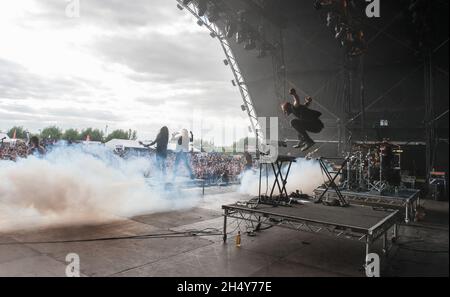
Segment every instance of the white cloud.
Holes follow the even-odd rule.
[[[65,17],[66,0],[39,1],[35,0],[18,1],[3,1],[0,5],[0,34],[2,38],[0,53],[0,131],[20,123],[34,132],[50,123],[64,127],[84,128],[90,126],[102,128],[107,124],[110,128],[137,129],[142,138],[152,138],[161,125],[167,125],[172,129],[192,125],[192,116],[196,110],[201,110],[216,123],[231,122],[246,127],[248,120],[240,110],[241,99],[238,90],[230,84],[231,71],[222,64],[223,55],[219,44],[184,11],[179,11],[175,6],[176,2],[164,0],[108,1],[95,0],[81,1],[81,17],[73,19]]]

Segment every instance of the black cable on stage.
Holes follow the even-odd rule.
[[[108,241],[116,240],[137,239],[167,238],[187,237],[208,236],[223,236],[223,233],[204,231],[213,228],[205,228],[207,229],[192,231],[175,232],[167,233],[161,233],[138,235],[129,236],[113,237],[96,238],[82,239],[64,240],[48,241],[40,241],[18,242],[0,242],[0,246],[3,245],[31,244],[41,244],[66,243],[85,242]]]
[[[122,240],[138,240],[145,239],[168,238],[173,238],[196,237],[217,236],[221,236],[225,235],[216,228],[206,228],[201,230],[189,230],[177,232],[163,233],[148,234],[127,236],[111,237],[96,238],[80,239],[66,240],[44,241],[29,241],[19,242],[21,241],[13,242],[0,242],[0,246],[10,245],[29,244],[49,244],[68,243],[91,242],[107,241]],[[239,220],[236,228],[232,231],[226,233],[229,235],[236,231],[240,226],[242,220]]]

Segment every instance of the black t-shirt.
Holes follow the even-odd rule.
[[[322,114],[318,111],[313,110],[303,105],[296,105],[298,106],[293,106],[292,111],[294,115],[298,118],[302,120],[309,121],[314,121],[319,120],[319,118],[321,115]]]

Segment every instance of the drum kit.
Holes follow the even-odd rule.
[[[401,159],[402,149],[398,146],[383,140],[383,142],[361,143],[356,143],[352,145],[352,149],[346,156],[348,161],[342,171],[341,186],[345,190],[374,191],[381,192],[395,188],[398,188],[400,181]]]

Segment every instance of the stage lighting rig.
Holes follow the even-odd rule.
[[[247,40],[245,42],[244,49],[247,50],[252,50],[256,48],[256,41],[253,34],[251,32],[247,34]]]
[[[334,27],[334,38],[344,47],[347,54],[352,57],[358,56],[364,53],[367,49],[367,45],[364,39],[364,33],[353,20],[353,13],[356,8],[355,4],[351,1],[347,0],[335,1],[337,0],[316,0],[313,6],[317,9],[327,7],[328,11],[326,15],[326,27]]]
[[[221,17],[220,15],[220,11],[218,7],[214,5],[210,5],[207,15],[209,22],[214,23],[218,21]]]
[[[236,44],[240,44],[249,39],[249,25],[247,22],[247,12],[246,10],[242,10],[238,12],[238,29],[236,35]]]
[[[225,36],[228,38],[232,38],[237,31],[237,25],[230,20],[227,20],[225,27]]]
[[[240,44],[247,40],[249,35],[248,25],[246,22],[242,22],[240,23],[239,23],[237,32],[236,33],[236,43],[239,44]]]
[[[252,50],[256,48],[256,42],[255,40],[250,38],[251,39],[247,39],[246,43],[245,41],[244,49],[247,50]]]
[[[358,56],[366,52],[367,48],[367,45],[364,38],[364,34],[362,30],[360,30],[355,33],[353,33],[352,38],[352,43],[350,43],[350,47],[348,51],[348,54],[353,57]]]
[[[316,0],[313,5],[316,10],[322,9],[324,7],[329,6],[333,4],[334,4],[335,1],[333,0]]]
[[[266,49],[265,51],[263,48],[260,48],[258,52],[257,58],[265,58],[267,55]]]
[[[197,6],[198,8],[198,14],[200,17],[204,16],[208,8],[208,1],[206,0],[198,0]]]
[[[236,43],[239,44],[243,43],[245,41],[246,37],[246,34],[242,29],[240,30],[236,33]]]
[[[336,15],[332,12],[328,12],[327,15],[326,24],[327,22],[327,27],[330,27],[337,22],[338,19]]]

